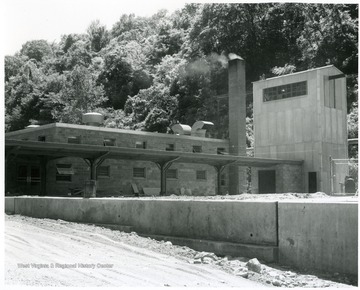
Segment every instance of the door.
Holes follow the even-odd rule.
[[[275,170],[259,170],[258,172],[259,192],[260,194],[265,193],[276,193],[276,174]]]
[[[17,180],[18,186],[20,193],[30,195],[40,195],[41,189],[41,176],[40,165],[32,164],[31,165],[27,164],[20,164],[22,165],[18,165],[17,172]]]
[[[315,172],[309,172],[308,175],[308,191],[309,193],[313,193],[317,192],[317,173]]]

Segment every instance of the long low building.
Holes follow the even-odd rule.
[[[13,193],[20,193],[50,195],[65,195],[73,188],[82,188],[87,180],[96,180],[97,192],[99,196],[104,195],[116,196],[133,194],[135,185],[140,192],[149,188],[155,194],[184,194],[205,195],[224,194],[228,193],[228,165],[279,168],[286,166],[294,167],[301,171],[302,162],[276,159],[256,158],[241,156],[235,156],[228,154],[228,141],[224,140],[193,136],[155,133],[114,129],[83,125],[75,125],[55,123],[33,128],[29,128],[7,134],[5,142],[6,148],[6,191]]]

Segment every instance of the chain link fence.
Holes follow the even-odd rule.
[[[331,194],[336,195],[340,194],[343,195],[353,195],[357,194],[358,190],[358,159],[334,159],[330,158]]]

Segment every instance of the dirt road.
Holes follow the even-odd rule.
[[[67,222],[35,219],[18,216],[5,216],[5,285],[45,286],[151,286],[155,287],[168,286],[185,286],[230,287],[234,286],[249,287],[263,287],[261,284],[224,272],[209,264],[191,264],[175,257],[147,249],[131,245],[128,240],[123,242],[111,238],[96,231],[90,226],[85,226],[81,229],[69,226]],[[137,239],[147,239],[136,236]]]

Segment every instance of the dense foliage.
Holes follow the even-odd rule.
[[[351,137],[357,137],[357,79],[358,57],[358,5],[340,4],[262,3],[258,4],[188,4],[182,9],[170,15],[163,10],[150,17],[137,17],[133,15],[121,15],[118,22],[109,30],[98,21],[93,21],[84,34],[63,35],[60,43],[49,43],[44,40],[29,41],[23,45],[21,51],[12,56],[5,56],[5,89],[6,131],[19,130],[32,123],[66,122],[81,123],[81,113],[88,111],[102,112],[105,116],[105,126],[163,132],[169,131],[171,125],[177,122],[191,125],[197,120],[210,120],[216,124],[210,134],[215,137],[227,138],[227,100],[216,96],[227,94],[227,56],[233,52],[246,60],[248,116],[247,120],[248,146],[252,145],[252,82],[262,77],[268,77],[330,64],[334,64],[347,75],[348,91],[349,133]]]

